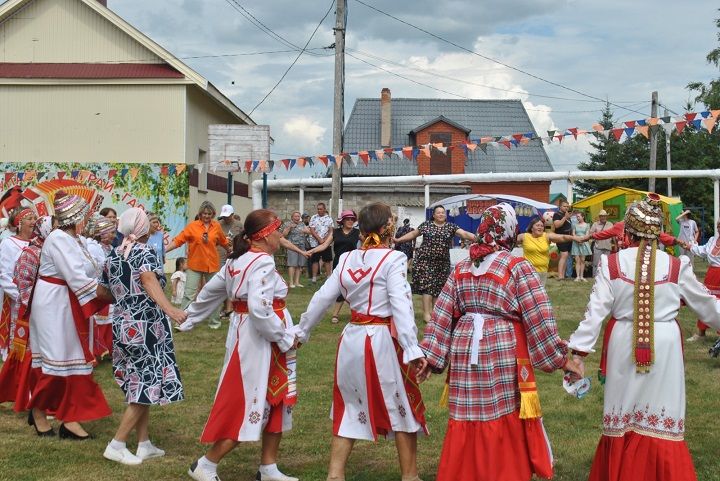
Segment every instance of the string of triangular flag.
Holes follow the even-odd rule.
[[[312,166],[319,162],[326,167],[331,165],[338,168],[345,162],[350,162],[354,167],[362,164],[366,166],[371,162],[382,161],[393,155],[409,160],[416,161],[420,153],[430,158],[432,149],[436,149],[443,153],[450,153],[455,149],[460,148],[466,157],[478,148],[486,153],[488,147],[503,147],[507,149],[527,145],[532,141],[541,141],[547,144],[555,142],[561,143],[567,137],[572,137],[576,140],[582,135],[593,135],[598,138],[602,136],[607,139],[611,137],[618,142],[639,135],[649,138],[650,128],[663,128],[668,135],[674,130],[681,134],[688,126],[697,131],[713,132],[720,113],[720,109],[698,112],[690,112],[677,116],[654,117],[622,122],[606,129],[600,124],[594,124],[591,129],[582,129],[575,127],[562,130],[548,130],[546,136],[540,136],[533,132],[518,133],[502,136],[484,136],[450,144],[436,143],[423,144],[416,146],[391,147],[333,154],[298,156],[294,158],[287,158],[274,161],[266,160],[249,160],[238,163],[238,170],[245,172],[270,172],[280,164],[287,170]]]

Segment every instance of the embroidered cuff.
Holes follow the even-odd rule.
[[[421,349],[417,344],[403,348],[403,363],[406,364],[413,360],[424,357],[423,351]]]

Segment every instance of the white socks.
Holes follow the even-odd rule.
[[[284,476],[284,474],[280,472],[278,468],[276,463],[272,464],[264,465],[261,464],[259,467],[259,472],[264,476],[270,476],[277,477]]]
[[[117,440],[113,438],[109,444],[110,447],[116,450],[120,451],[126,448],[126,444],[125,442],[117,441]]]
[[[144,448],[148,449],[154,447],[154,446],[150,440],[149,439],[145,441],[143,441],[138,443],[138,448]]]
[[[217,474],[217,463],[213,463],[204,456],[198,460],[198,466],[204,471],[212,476]]]

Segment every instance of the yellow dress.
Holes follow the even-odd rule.
[[[550,259],[549,254],[549,241],[546,233],[537,238],[530,233],[526,233],[523,237],[522,247],[523,249],[523,255],[535,268],[540,273],[548,272],[548,268]]]

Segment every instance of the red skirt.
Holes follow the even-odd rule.
[[[465,421],[449,420],[438,469],[436,481],[453,481],[462,480],[485,481],[529,481],[533,474],[524,428],[517,411],[493,421]]]
[[[100,387],[94,380],[92,375],[54,376],[42,373],[40,369],[36,367],[37,381],[32,391],[29,408],[36,408],[45,411],[55,412],[54,416],[64,422],[80,422],[98,419],[111,415],[111,410]]]
[[[19,360],[14,356],[9,357],[0,370],[0,403],[9,402],[15,402],[13,409],[16,412],[23,412],[29,409],[30,394],[34,388],[37,381],[38,371],[31,368],[32,360],[30,351],[26,350],[23,360]]]
[[[704,284],[716,298],[720,299],[720,267],[716,266],[709,266],[704,280]],[[698,330],[703,332],[710,327],[699,319],[698,318],[697,325]]]
[[[651,437],[628,431],[623,437],[611,437],[603,435],[598,445],[591,469],[589,481],[697,481],[692,459],[685,441],[674,441]]]

